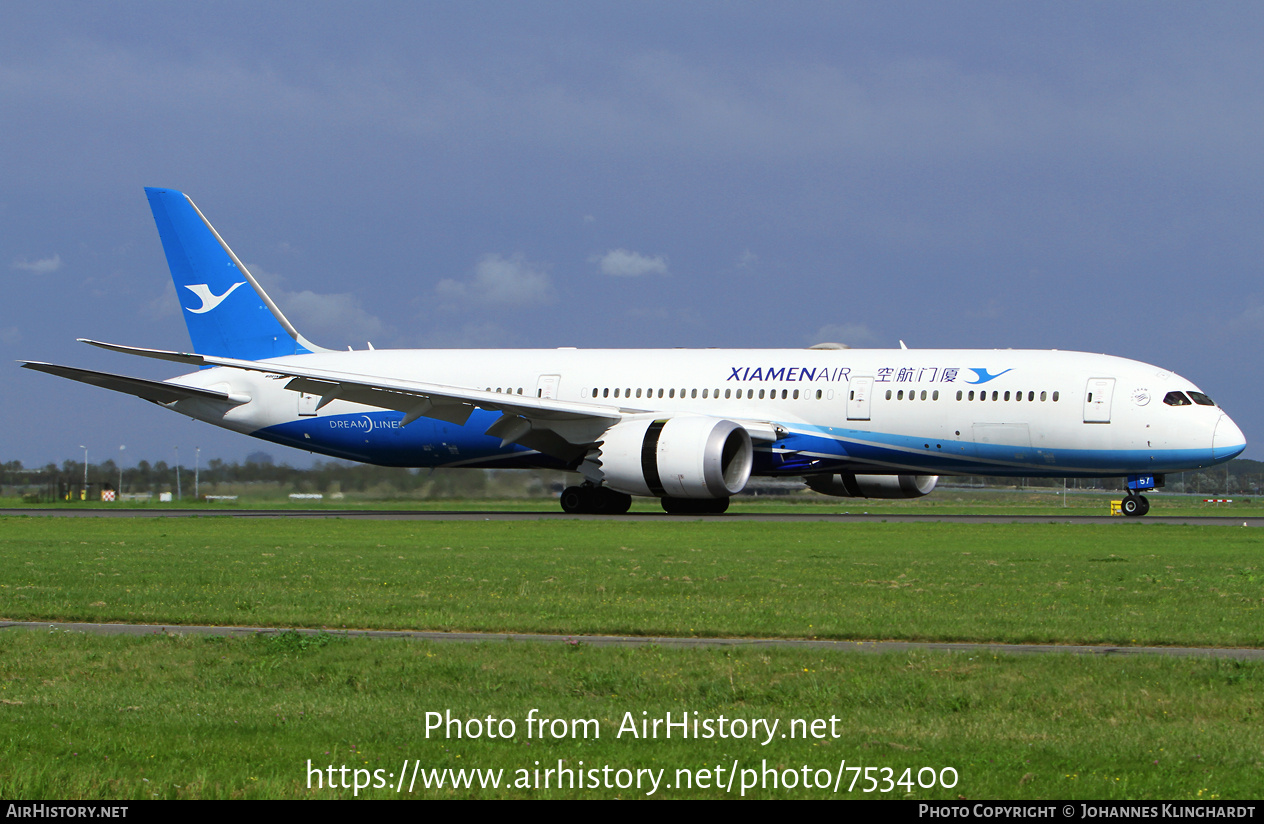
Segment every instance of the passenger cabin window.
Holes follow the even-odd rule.
[[[1181,392],[1177,391],[1167,392],[1163,400],[1165,404],[1173,406],[1182,406],[1191,405],[1191,401]]]

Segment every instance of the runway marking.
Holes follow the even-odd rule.
[[[646,637],[599,635],[569,635],[388,630],[334,630],[299,628],[121,624],[0,621],[0,628],[131,636],[186,635],[233,637],[292,632],[308,635],[323,633],[340,636],[379,639],[397,638],[438,642],[497,643],[522,642],[626,647],[649,646],[692,648],[701,647],[751,647],[806,648],[853,652],[885,653],[915,651],[942,651],[958,653],[1025,654],[1062,654],[1120,656],[1155,655],[1178,657],[1206,657],[1239,660],[1264,660],[1264,649],[1086,645],[813,640],[809,639]]]

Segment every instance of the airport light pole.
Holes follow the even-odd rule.
[[[119,465],[119,482],[116,497],[116,501],[121,501],[123,484],[123,452],[125,449],[125,445],[120,445],[119,450],[120,454]]]
[[[176,500],[178,501],[182,499],[180,480],[180,469],[178,453],[178,445],[174,447],[175,453],[176,486]]]
[[[200,447],[195,447],[195,501],[199,500],[199,483],[200,461]]]
[[[86,446],[81,445],[78,447],[84,450],[84,497],[87,493],[88,479],[88,451]]]

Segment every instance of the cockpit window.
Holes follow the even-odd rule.
[[[1177,391],[1171,391],[1166,394],[1163,400],[1165,404],[1173,406],[1181,406],[1190,405],[1191,401],[1186,397],[1184,393]]]
[[[1214,401],[1208,396],[1202,393],[1190,391],[1188,394],[1196,404],[1206,406],[1215,406]]]

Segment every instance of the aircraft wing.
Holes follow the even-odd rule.
[[[149,380],[78,368],[38,362],[22,362],[23,367],[139,397],[161,405],[169,405],[178,401],[196,398],[238,404],[249,403],[250,397],[243,395],[237,395],[208,389],[184,386],[167,382]]]
[[[623,410],[611,406],[507,394],[378,376],[306,367],[269,361],[253,361],[170,351],[138,348],[81,339],[85,343],[114,351],[179,362],[195,366],[219,366],[253,371],[280,378],[290,378],[285,387],[294,391],[322,395],[318,408],[336,399],[405,412],[403,426],[423,416],[463,425],[475,407],[529,416],[534,419],[555,421],[599,419],[610,423],[619,421],[628,413],[645,412],[650,410]]]
[[[286,389],[319,396],[318,409],[336,399],[405,413],[400,425],[405,426],[423,416],[463,426],[476,407],[504,413],[488,428],[487,434],[502,438],[503,443],[517,442],[550,454],[572,453],[571,449],[541,438],[540,432],[550,432],[572,447],[593,443],[607,428],[629,417],[651,414],[656,410],[525,396],[317,368],[265,360],[254,361],[124,346],[83,339],[85,343],[118,352],[184,363],[193,366],[218,366],[254,371],[279,379],[288,378]],[[754,440],[773,441],[786,434],[783,428],[763,421],[734,421],[745,428]]]

